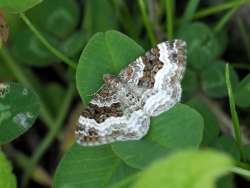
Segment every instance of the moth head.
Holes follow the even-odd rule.
[[[120,87],[121,83],[120,79],[118,78],[120,77],[116,77],[110,74],[104,74],[103,77],[104,82],[108,85],[113,88],[117,88],[116,89]]]
[[[112,83],[113,79],[114,81],[114,76],[110,74],[104,74],[103,77],[104,82],[108,84]]]

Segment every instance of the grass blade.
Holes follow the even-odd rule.
[[[236,0],[234,1],[233,1],[222,3],[216,6],[212,6],[208,8],[198,11],[194,16],[193,19],[198,19],[214,14],[218,13],[225,10],[241,6],[242,5],[250,2],[250,0]]]
[[[239,120],[237,112],[235,106],[235,100],[233,94],[231,83],[230,81],[229,66],[230,65],[226,64],[225,72],[225,76],[228,93],[230,109],[231,114],[232,118],[234,131],[236,142],[239,148],[241,158],[244,162],[246,159],[245,154],[243,148],[243,146],[241,138],[241,133]]]
[[[175,4],[174,0],[167,0],[166,3],[166,26],[167,36],[168,40],[172,40],[173,39],[174,31],[174,6],[175,8],[174,4]]]
[[[143,21],[146,28],[147,33],[149,38],[152,45],[155,46],[156,44],[156,39],[154,35],[152,27],[149,21],[149,19],[146,13],[146,9],[145,4],[143,0],[137,0],[140,10]]]
[[[189,0],[184,13],[181,20],[181,24],[180,25],[182,26],[186,24],[190,21],[191,21],[199,4],[200,0]]]
[[[237,167],[233,167],[231,170],[231,172],[235,173],[236,174],[240,175],[244,177],[250,178],[250,171],[248,170]]]

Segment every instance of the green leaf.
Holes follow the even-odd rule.
[[[150,188],[154,187],[161,188],[199,188],[215,188],[215,180],[219,177],[227,173],[233,165],[232,161],[229,157],[224,154],[214,151],[210,150],[198,151],[191,151],[183,151],[175,153],[168,157],[164,159],[157,161],[146,170],[142,173],[138,180],[133,187],[136,188]]]
[[[36,38],[38,37],[34,36],[32,32],[26,28],[23,30],[21,30],[13,36],[13,39],[11,47],[11,52],[13,55],[18,61],[18,63],[27,64],[38,66],[42,66],[47,65],[52,62],[59,60]],[[46,34],[45,35],[49,42],[56,46],[58,45],[58,42],[52,37]]]
[[[0,187],[3,188],[16,188],[17,186],[16,178],[14,174],[12,172],[12,167],[10,163],[6,158],[3,152],[0,150],[0,181]]]
[[[64,52],[67,56],[71,57],[77,54],[80,54],[86,42],[86,37],[83,31],[79,31],[74,33],[63,42],[64,43],[60,46],[63,53]]]
[[[198,77],[196,72],[188,68],[185,73],[184,78],[182,82],[183,93],[182,94],[182,100],[186,100],[192,97],[197,90],[198,88]]]
[[[203,68],[212,62],[218,55],[219,43],[218,43],[214,34],[210,28],[206,25],[202,23],[191,23],[193,24],[185,25],[186,26],[180,28],[178,32],[177,37],[185,40],[186,41],[188,46],[187,51],[188,60],[188,65],[193,67],[197,69],[201,69]]]
[[[115,31],[108,31],[104,33],[98,33],[93,36],[89,41],[82,53],[77,67],[76,76],[76,82],[77,88],[83,101],[88,102],[93,94],[97,91],[103,82],[102,78],[103,74],[111,73],[115,75],[119,73],[125,66],[134,60],[144,52],[143,48],[141,47],[132,40],[126,36],[119,32]]]
[[[223,151],[229,154],[236,160],[240,160],[240,155],[238,147],[234,140],[231,136],[227,135],[222,135],[216,139],[214,145],[215,148],[221,151]]]
[[[119,142],[112,144],[112,148],[116,155],[120,158],[128,165],[131,167],[138,169],[142,169],[149,164],[155,160],[164,156],[169,152],[170,152],[170,149],[165,149],[167,148],[163,147],[157,143],[153,142],[151,138],[148,137],[150,136],[147,136],[141,140],[137,141],[133,141]]]
[[[159,158],[177,149],[190,148],[188,147],[197,148],[200,144],[202,139],[203,129],[203,120],[199,113],[187,106],[182,104],[178,104],[173,108],[157,117],[151,118],[150,131],[146,137],[139,141],[121,142],[112,144],[112,148],[117,155],[127,164],[134,168],[142,169],[154,160]]]
[[[39,104],[38,97],[32,92],[28,89],[19,84],[15,83],[0,84],[0,145],[11,141],[19,136],[29,129],[33,124],[37,117],[39,113]]]
[[[198,112],[191,108],[182,104],[177,105],[169,111],[164,113],[158,117],[152,118],[151,124],[152,128],[149,135],[152,139],[152,140],[161,145],[168,148],[179,149],[187,147],[193,147],[197,148],[200,144],[203,136],[203,118]]]
[[[20,13],[24,12],[29,9],[42,2],[44,0],[1,0],[0,3],[0,8],[4,10],[9,13]]]
[[[216,61],[206,68],[202,70],[201,76],[202,86],[203,91],[209,96],[212,97],[222,97],[227,96],[227,90],[225,78],[224,73],[225,67],[225,63],[221,61]],[[230,68],[230,76],[233,88],[237,85],[238,81],[238,77],[236,72],[235,72],[233,68]]]
[[[56,188],[68,188],[66,187],[75,188],[80,188],[84,187],[93,188],[102,188],[107,187],[115,182],[137,171],[132,169],[124,164],[121,160],[115,156],[111,149],[109,145],[106,145],[94,147],[83,147],[77,144],[74,144],[61,161],[56,171],[54,178],[53,187]]]
[[[204,120],[204,132],[203,136],[202,145],[208,145],[212,144],[219,134],[220,130],[219,127],[218,122],[215,116],[210,110],[208,106],[203,102],[199,100],[195,99],[191,99],[187,104],[198,111],[202,116]]]
[[[28,17],[30,17],[31,21],[36,24],[39,29],[44,31],[50,34],[51,36],[56,37],[60,40],[67,37],[74,32],[79,21],[80,14],[80,10],[79,6],[76,1],[68,0],[60,0],[60,3],[58,3],[58,0],[46,0],[41,4],[30,11],[27,13]]]
[[[97,0],[88,0],[84,2],[86,2],[85,11],[84,10],[85,14],[83,21],[83,29],[87,32],[87,36],[90,36],[97,32],[103,32],[107,30],[113,29],[117,29],[117,22],[114,9],[113,8],[110,1],[104,0],[103,1]]]
[[[229,35],[227,31],[224,29],[222,30],[214,33],[216,39],[219,45],[217,51],[218,57],[222,56],[226,49],[227,49],[228,45],[228,40],[230,40],[228,36]]]
[[[241,134],[241,132],[239,118],[238,114],[236,110],[235,101],[233,93],[233,91],[230,76],[230,71],[229,66],[230,65],[226,64],[225,71],[225,77],[228,94],[229,102],[230,111],[232,119],[233,126],[234,130],[235,140],[239,149],[241,158],[244,162],[246,159],[246,157],[243,148],[243,144]]]
[[[109,182],[109,185],[113,185],[112,186],[118,182],[124,181],[127,177],[129,177],[134,176],[137,172],[138,174],[139,170],[134,168],[132,168],[126,164],[122,161],[120,159],[120,162],[117,168],[115,173],[113,175]]]
[[[235,96],[236,104],[240,107],[250,107],[250,102],[249,98],[250,94],[250,74],[248,74],[244,79],[240,81],[240,82],[237,86],[235,90]]]

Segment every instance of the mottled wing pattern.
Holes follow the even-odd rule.
[[[174,42],[165,42],[156,46],[159,50],[159,62],[161,62],[162,66],[155,74],[154,79],[155,77],[154,84],[152,89],[146,90],[142,98],[144,106],[144,111],[150,116],[156,116],[163,112],[168,110],[173,107],[176,103],[180,101],[182,91],[181,86],[181,82],[185,68],[185,43],[176,39]],[[149,62],[147,61],[144,63],[146,64]]]
[[[140,99],[142,107],[146,114],[150,116],[156,116],[161,113],[166,111],[176,104],[180,100],[182,91],[180,83],[182,79],[185,70],[186,60],[186,55],[185,51],[186,47],[186,42],[179,40],[175,40],[158,44],[157,47],[153,48],[149,51],[145,53],[145,55],[138,58],[133,62],[125,69],[119,75],[130,87],[133,91]]]
[[[81,115],[79,119],[77,128],[75,132],[76,134],[76,139],[78,143],[84,146],[91,146],[114,142],[114,141],[129,140],[135,140],[139,139],[145,135],[149,127],[150,120],[148,116],[144,112],[138,108],[135,110],[131,108],[133,107],[126,102],[126,94],[124,95],[119,92],[125,89],[121,83],[117,87],[113,87],[105,83],[100,90],[96,94],[89,104],[84,110]]]
[[[180,101],[182,89],[180,84],[185,70],[186,60],[185,52],[186,44],[184,41],[179,40],[175,40],[171,42],[164,42],[157,45],[157,47],[153,48],[144,55],[139,57],[133,62],[128,65],[125,69],[121,71],[117,77],[112,78],[108,75],[108,80],[96,94],[79,118],[79,124],[76,131],[77,141],[80,145],[88,146],[99,145],[116,141],[133,140],[137,140],[141,138],[147,133],[149,126],[151,116],[156,116],[168,110]]]

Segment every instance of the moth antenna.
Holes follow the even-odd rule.
[[[91,94],[86,95],[88,96],[94,96],[105,86],[101,86],[97,91]]]

